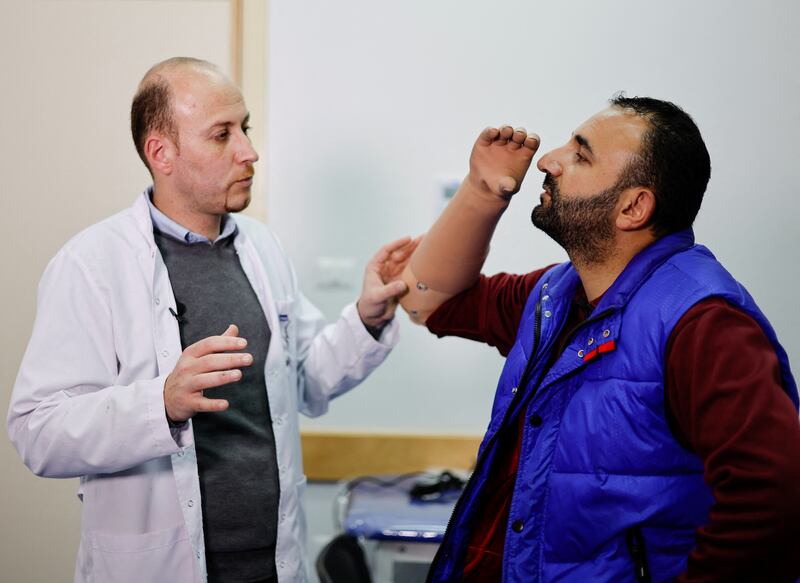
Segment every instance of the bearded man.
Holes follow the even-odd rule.
[[[562,246],[571,261],[520,275],[480,275],[494,228],[520,186],[539,144],[538,136],[508,126],[484,130],[472,150],[469,173],[454,198],[423,240],[397,252],[383,267],[384,280],[403,278],[411,291],[400,301],[413,320],[439,336],[456,335],[494,345],[507,359],[496,392],[491,418],[472,477],[459,500],[428,580],[470,582],[795,581],[800,574],[800,496],[800,429],[797,391],[786,354],[767,319],[744,288],[694,238],[692,227],[710,176],[710,158],[698,128],[689,115],[672,103],[650,98],[616,96],[605,109],[578,127],[566,144],[540,157],[537,168],[545,174],[541,203],[532,212],[532,222]]]

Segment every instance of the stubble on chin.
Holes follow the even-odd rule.
[[[614,234],[611,217],[620,193],[613,188],[588,198],[581,199],[573,198],[564,198],[557,189],[552,193],[548,205],[544,202],[536,206],[531,213],[531,220],[534,226],[543,231],[564,249],[573,261],[588,264],[596,264],[605,261],[613,249]]]
[[[228,193],[225,203],[225,211],[229,213],[234,212],[240,212],[246,209],[249,205],[251,201],[251,193],[249,187],[246,191],[242,192]]]

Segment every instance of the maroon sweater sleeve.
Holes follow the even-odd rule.
[[[713,490],[715,501],[711,509],[709,522],[698,530],[696,545],[689,558],[687,571],[677,579],[682,583],[704,583],[729,581],[770,582],[795,581],[800,574],[800,424],[797,413],[781,385],[780,371],[776,354],[760,326],[748,315],[718,297],[697,304],[683,316],[671,334],[667,350],[666,397],[676,438],[703,459],[705,479]]]
[[[448,336],[457,336],[486,343],[497,348],[502,355],[506,356],[513,346],[528,297],[540,278],[550,268],[548,267],[523,275],[501,273],[488,277],[481,275],[477,283],[470,288],[443,303],[426,321],[427,328],[439,337]]]

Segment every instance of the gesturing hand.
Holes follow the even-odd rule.
[[[409,239],[406,243],[402,244],[386,255],[381,265],[380,272],[381,278],[384,284],[400,280],[401,276],[413,253],[419,245],[423,238],[423,234],[413,239]]]
[[[386,261],[397,251],[401,252],[413,243],[410,237],[404,237],[384,246],[371,258],[366,267],[361,295],[357,303],[357,307],[360,318],[373,336],[388,322],[393,318],[397,305],[397,297],[407,290],[406,284],[400,280],[385,282],[382,277]]]
[[[470,172],[467,178],[477,188],[507,200],[511,198],[519,189],[540,143],[538,135],[528,132],[523,128],[514,129],[510,126],[503,126],[499,128],[489,127],[484,130],[474,144],[470,159]]]
[[[184,349],[171,374],[167,377],[164,388],[164,400],[167,417],[172,422],[183,422],[199,412],[222,411],[228,408],[228,401],[223,399],[209,399],[203,396],[203,390],[241,380],[242,374],[238,367],[251,365],[253,361],[252,355],[247,353],[227,353],[234,350],[241,350],[247,346],[246,339],[238,337],[238,327],[231,324],[222,335],[207,337]]]

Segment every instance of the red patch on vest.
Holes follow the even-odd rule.
[[[588,353],[583,357],[583,361],[587,362],[591,360],[600,354],[602,354],[616,350],[616,345],[614,339],[603,344],[597,346],[595,349]]]

